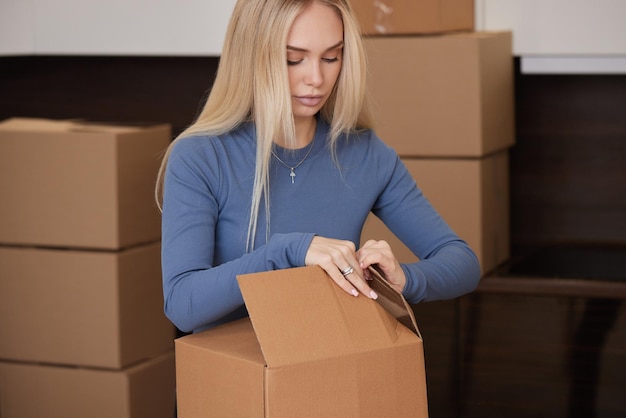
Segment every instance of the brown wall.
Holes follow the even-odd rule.
[[[513,243],[519,245],[552,242],[626,243],[626,76],[603,76],[581,75],[556,76],[552,75],[522,75],[518,73],[516,79],[516,108],[517,144],[511,155],[511,202]]]
[[[216,57],[121,57],[28,56],[24,57],[0,57],[0,120],[13,116],[59,118],[75,118],[127,122],[167,122],[172,124],[175,134],[181,130],[193,120],[213,82],[218,61]]]
[[[511,151],[511,226],[513,247],[562,241],[611,242],[626,243],[626,76],[559,76],[523,75],[516,70],[516,110],[517,144]],[[103,57],[25,56],[27,57],[0,57],[0,120],[11,116],[89,119],[128,122],[147,121],[170,122],[176,134],[193,120],[214,79],[218,57]]]

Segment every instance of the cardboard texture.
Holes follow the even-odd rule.
[[[475,252],[481,264],[483,274],[488,273],[500,264],[508,260],[510,256],[509,164],[509,151],[505,150],[487,157],[476,159],[403,159],[403,161],[429,201],[455,232],[468,243]],[[419,259],[375,216],[370,215],[367,220],[361,238],[361,242],[373,239],[388,241],[399,261],[405,263],[415,262]]]
[[[396,291],[378,281],[375,285],[382,298],[409,327],[403,325],[377,302],[362,296],[356,297],[347,294],[333,282],[320,267],[314,266],[238,276],[238,280],[250,317],[176,340],[178,418],[214,416],[235,417],[424,417],[428,416],[423,351],[423,343],[410,309]]]
[[[11,245],[29,245],[108,249],[114,250],[137,244],[155,241],[160,238],[160,215],[154,201],[154,187],[161,156],[171,140],[170,125],[131,126],[100,125],[77,121],[63,121],[23,118],[14,118],[0,122],[0,195],[6,204],[0,205],[0,243]]]
[[[514,76],[511,31],[497,32],[480,32],[420,37],[373,37],[364,39],[369,61],[370,73],[369,82],[375,128],[380,137],[403,157],[481,157],[512,146],[515,141],[514,114]]]
[[[474,30],[474,0],[350,0],[364,35],[372,35],[430,34],[464,30],[469,31]]]
[[[0,362],[0,417],[5,418],[33,418],[37,417],[54,418],[144,418],[172,418],[175,407],[175,376],[174,353],[170,352],[120,371],[75,368],[21,363]]]
[[[117,252],[97,252],[7,247],[0,247],[0,359],[108,368],[121,368],[172,348],[176,330],[164,315],[160,265],[160,242]]]

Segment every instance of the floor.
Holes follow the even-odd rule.
[[[626,417],[626,267],[626,250],[622,247],[613,250],[564,247],[545,249],[498,273],[494,285],[485,279],[485,287],[456,301],[426,303],[413,307],[424,339],[430,416],[437,418],[453,417],[458,418],[491,417],[609,418]],[[513,282],[508,288],[506,280]]]

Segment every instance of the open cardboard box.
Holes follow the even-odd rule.
[[[361,296],[351,297],[335,284],[319,266],[241,275],[238,280],[250,317],[176,340],[176,360],[178,416],[184,418],[212,416],[241,417],[422,417],[428,416],[423,347],[423,342],[410,307],[399,293],[392,288],[374,271],[375,279],[369,284],[380,295],[377,301]]]

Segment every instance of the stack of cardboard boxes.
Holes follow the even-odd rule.
[[[3,418],[26,417],[171,417],[174,411],[175,379],[173,344],[175,329],[164,316],[160,268],[160,217],[153,198],[153,190],[160,157],[171,139],[169,125],[121,126],[64,121],[14,118],[0,123],[0,334],[0,414]]]
[[[363,30],[370,71],[369,85],[376,131],[383,140],[397,151],[427,198],[448,223],[476,251],[484,275],[510,257],[509,228],[509,180],[508,149],[515,143],[514,122],[514,75],[511,32],[474,32],[474,2],[470,0],[396,0],[392,2],[353,0],[353,4]],[[376,217],[370,216],[361,239],[388,239],[401,263],[418,260]]]

